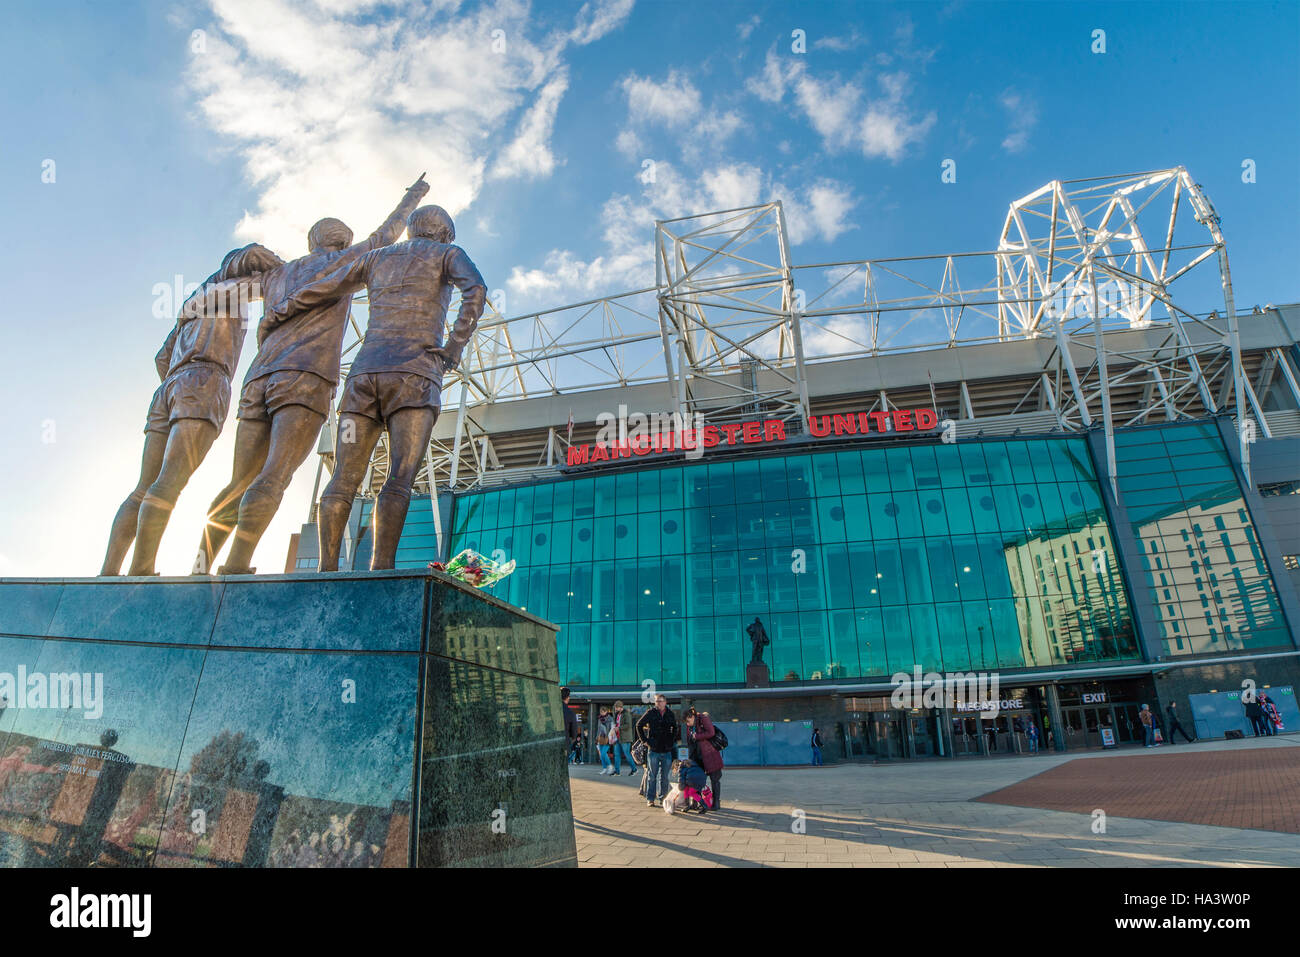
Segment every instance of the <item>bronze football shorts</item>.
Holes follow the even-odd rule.
[[[190,418],[208,421],[220,432],[229,409],[231,393],[230,380],[219,367],[205,363],[195,363],[183,367],[168,377],[158,388],[153,395],[144,432],[156,431],[166,435],[175,421]]]
[[[438,384],[430,379],[415,373],[399,372],[353,373],[347,378],[338,410],[340,414],[350,413],[367,417],[383,423],[395,412],[408,407],[427,407],[437,410],[440,404],[440,389]]]
[[[268,421],[278,410],[290,405],[302,405],[324,417],[328,412],[334,393],[334,384],[311,372],[291,370],[268,373],[244,385],[236,417],[247,420]]]

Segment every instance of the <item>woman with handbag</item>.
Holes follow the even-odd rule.
[[[597,749],[602,766],[601,775],[611,774],[612,768],[609,753],[609,736],[612,725],[612,719],[610,715],[608,706],[602,704],[599,709],[599,715],[596,727],[597,739]]]
[[[635,774],[635,763],[628,749],[633,739],[633,721],[630,712],[626,712],[622,701],[615,701],[611,717],[612,723],[609,735],[610,746],[614,775],[620,774],[623,761],[627,762],[629,775]]]
[[[721,810],[720,797],[720,780],[724,763],[722,753],[712,744],[717,732],[708,712],[698,712],[692,707],[685,713],[686,735],[691,760],[700,766],[708,776],[712,792],[713,810]]]

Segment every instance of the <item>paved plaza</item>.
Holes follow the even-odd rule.
[[[724,810],[718,813],[666,815],[636,794],[640,775],[602,776],[598,765],[570,767],[579,866],[1012,867],[1035,866],[1294,866],[1300,862],[1300,836],[1294,823],[1299,814],[1300,734],[1102,753],[829,766],[824,768],[727,769],[723,778]]]

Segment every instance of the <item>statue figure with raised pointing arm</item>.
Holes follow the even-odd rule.
[[[427,453],[430,436],[440,409],[443,373],[455,368],[478,323],[486,301],[486,285],[476,266],[455,242],[454,222],[440,206],[423,206],[409,215],[407,240],[365,254],[325,278],[304,286],[274,307],[274,322],[291,322],[295,315],[365,287],[369,297],[369,318],[363,344],[351,366],[339,406],[339,440],[335,472],[319,500],[320,571],[337,571],[341,542],[352,504],[378,439],[385,429],[389,436],[389,473],[375,503],[372,569],[392,569],[417,470]],[[444,339],[444,327],[453,287],[461,291],[460,313]]]
[[[249,574],[255,549],[273,517],[295,472],[312,451],[338,385],[342,344],[352,298],[351,291],[321,300],[288,318],[267,310],[257,331],[259,350],[246,376],[239,404],[232,479],[211,504],[194,571],[207,574],[228,537],[234,532],[229,559],[219,570],[222,574]],[[406,227],[407,220],[429,188],[422,174],[376,231],[362,241],[352,245],[353,232],[337,218],[320,219],[308,232],[309,254],[279,266],[263,278],[266,305],[288,299],[309,284],[348,267],[368,253],[396,242]]]

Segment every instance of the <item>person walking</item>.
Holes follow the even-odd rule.
[[[1255,737],[1267,735],[1264,719],[1264,711],[1257,697],[1252,695],[1246,703],[1245,708],[1246,715],[1251,724]]]
[[[567,763],[572,763],[572,753],[579,738],[580,730],[576,714],[568,704],[571,694],[569,687],[561,687],[561,693],[566,745],[565,754]]]
[[[599,714],[596,727],[597,743],[598,754],[602,765],[601,775],[606,775],[612,773],[612,766],[609,751],[609,736],[613,722],[607,705],[600,705]]]
[[[1029,753],[1038,753],[1039,731],[1033,719],[1026,720],[1026,734],[1028,742]]]
[[[721,810],[721,798],[720,781],[724,763],[722,752],[713,744],[717,733],[711,718],[707,712],[698,712],[693,708],[686,712],[684,719],[687,729],[687,738],[692,750],[690,757],[702,768],[708,776],[713,799],[713,810]]]
[[[812,760],[811,762],[813,766],[823,766],[822,754],[823,740],[819,728],[814,728],[811,737],[810,741]]]
[[[1176,709],[1176,703],[1171,701],[1166,707],[1168,735],[1168,739],[1170,746],[1175,743],[1174,735],[1180,732],[1189,744],[1194,742],[1194,738],[1188,736],[1186,731],[1180,723]]]
[[[623,761],[627,763],[629,776],[635,774],[635,767],[629,749],[633,739],[633,722],[631,714],[625,711],[623,702],[619,700],[614,703],[611,721],[610,744],[614,775],[619,775]]]
[[[676,716],[668,707],[665,696],[660,694],[655,697],[655,705],[639,718],[636,724],[636,732],[648,745],[647,763],[649,770],[646,790],[647,806],[653,806],[667,794],[670,788],[670,775],[674,748],[681,735]]]
[[[1142,704],[1139,716],[1144,732],[1144,747],[1151,747],[1155,746],[1154,739],[1154,726],[1153,717],[1147,704]]]
[[[1259,699],[1266,732],[1270,736],[1275,735],[1282,726],[1280,714],[1275,704],[1267,694],[1260,694]]]

